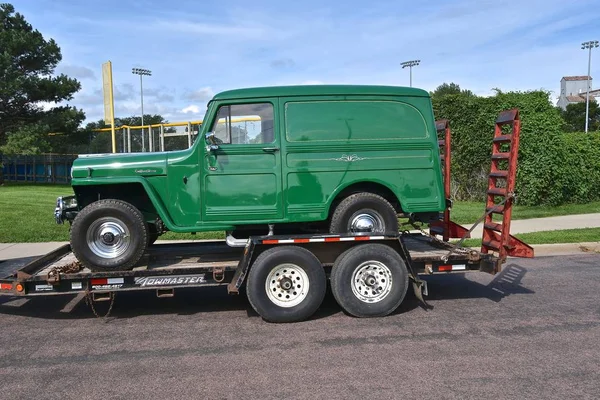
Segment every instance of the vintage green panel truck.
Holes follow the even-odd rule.
[[[163,232],[227,231],[229,245],[241,245],[250,233],[270,234],[286,232],[375,233],[398,233],[397,214],[410,214],[415,220],[434,220],[446,207],[439,156],[439,150],[430,97],[426,91],[415,88],[375,86],[321,85],[239,89],[219,93],[210,101],[197,141],[187,150],[155,153],[81,155],[72,166],[72,185],[75,196],[58,198],[55,216],[58,223],[71,222],[71,244],[73,252],[83,264],[96,271],[126,270],[132,268],[147,248]]]

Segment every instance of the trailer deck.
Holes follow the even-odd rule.
[[[129,271],[93,272],[84,267],[80,267],[68,244],[29,263],[22,268],[0,278],[0,295],[11,295],[24,296],[70,294],[81,292],[110,292],[114,291],[160,289],[166,294],[165,289],[206,286],[227,285],[232,283],[237,270],[247,269],[250,260],[243,261],[250,248],[231,248],[223,241],[166,244],[158,244],[151,246],[136,267]],[[328,274],[338,255],[352,246],[366,241],[381,242],[406,251],[412,270],[417,274],[447,273],[456,271],[483,270],[482,266],[495,262],[492,257],[476,258],[478,252],[462,248],[458,253],[451,245],[422,234],[404,234],[399,236],[364,237],[360,236],[306,236],[292,238],[285,236],[250,238],[251,248],[267,245],[272,246],[292,243],[304,246],[317,255]]]

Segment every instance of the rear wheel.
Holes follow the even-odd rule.
[[[349,233],[353,234],[362,233],[387,233],[398,234],[398,222],[396,210],[387,200],[377,194],[363,192],[351,195],[344,199],[335,209],[332,216],[330,226],[330,233]]]
[[[347,313],[357,317],[375,317],[388,315],[400,305],[406,294],[409,283],[409,276],[405,263],[397,252],[389,246],[378,244],[365,244],[351,248],[337,258],[332,269],[330,278],[332,291],[337,302]]]
[[[132,205],[123,201],[111,199],[105,199],[92,203],[79,212],[73,223],[71,231],[71,245],[73,252],[79,261],[93,271],[111,271],[131,269],[143,255],[148,243],[148,228],[140,211]]]
[[[270,322],[295,322],[309,318],[318,308],[322,303],[326,290],[326,276],[320,261],[310,251],[299,247],[284,246],[280,247],[274,247],[260,254],[251,267],[247,282],[247,296],[252,306],[261,317]]]

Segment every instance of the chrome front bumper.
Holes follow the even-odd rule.
[[[77,200],[75,196],[68,196],[62,197],[62,196],[57,198],[56,206],[54,213],[55,220],[57,224],[63,224],[65,220],[72,221],[77,213]]]

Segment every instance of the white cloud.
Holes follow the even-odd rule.
[[[190,113],[195,114],[201,113],[200,112],[200,108],[196,105],[190,105],[186,107],[180,110],[182,111],[179,112],[186,114]]]
[[[351,7],[342,7],[341,0],[309,7],[300,2],[287,2],[269,5],[252,6],[240,0],[212,4],[211,9],[199,10],[190,3],[183,4],[175,11],[166,3],[145,9],[136,20],[136,29],[120,29],[130,23],[126,18],[134,13],[130,2],[122,2],[122,11],[104,15],[101,3],[86,2],[85,11],[48,0],[25,9],[35,28],[56,39],[63,50],[65,66],[82,66],[100,75],[100,64],[108,58],[113,59],[117,115],[139,114],[139,78],[130,74],[133,64],[139,62],[154,72],[149,82],[157,89],[144,87],[144,111],[163,115],[173,121],[184,120],[204,112],[204,105],[218,91],[246,87],[291,84],[364,84],[409,85],[408,70],[401,70],[400,61],[421,59],[421,65],[413,69],[413,86],[431,90],[444,82],[455,82],[477,94],[489,95],[494,86],[504,90],[528,90],[542,88],[558,91],[560,78],[564,75],[582,75],[586,74],[587,54],[580,49],[580,42],[594,38],[600,18],[600,8],[594,6],[599,0],[581,0],[569,2],[562,0],[463,0],[422,2],[418,3],[394,0],[355,4]],[[102,107],[101,85],[97,81],[83,80],[84,87],[72,103],[92,115],[93,109]],[[599,52],[594,52],[592,64],[592,76],[600,75]],[[108,52],[97,51],[113,42]]]

